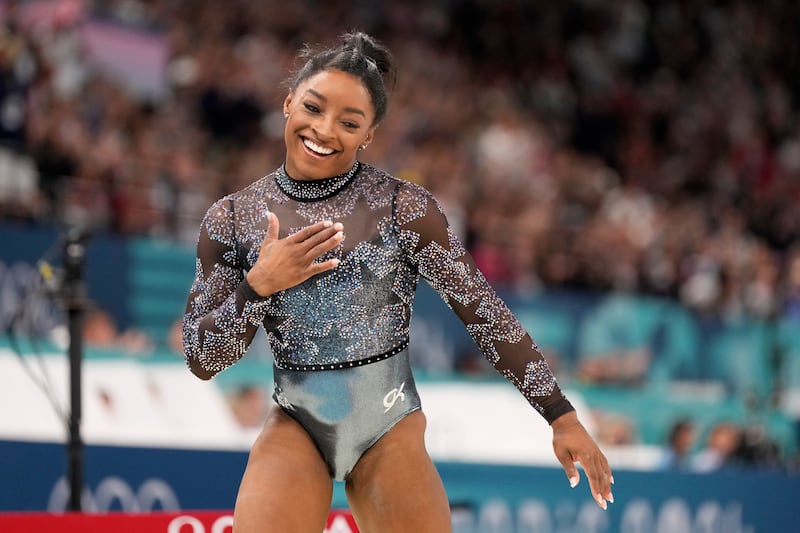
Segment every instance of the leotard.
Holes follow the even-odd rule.
[[[421,276],[431,284],[462,322],[480,350],[497,371],[507,378],[548,422],[572,410],[535,342],[477,269],[469,253],[451,229],[439,204],[425,188],[396,178],[375,167],[357,162],[348,173],[327,179],[310,181],[293,180],[282,167],[246,187],[217,201],[208,210],[200,227],[195,276],[184,317],[183,336],[188,365],[214,375],[241,359],[259,327],[264,327],[274,356],[276,402],[303,425],[317,445],[336,480],[345,478],[363,452],[404,416],[420,407],[406,352],[415,289]],[[244,275],[256,261],[269,224],[269,210],[279,217],[281,238],[323,219],[343,223],[346,240],[319,260],[337,257],[340,265],[290,288],[262,298],[250,287]],[[393,405],[383,413],[385,402]]]

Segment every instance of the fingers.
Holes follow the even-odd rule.
[[[336,247],[343,241],[344,237],[343,232],[339,231],[322,241],[321,238],[316,238],[308,239],[308,241],[319,240],[319,243],[315,245],[306,252],[306,256],[312,260],[317,258]]]
[[[593,498],[599,507],[606,511],[608,503],[614,503],[614,498],[610,487],[613,482],[613,477],[606,463],[604,467],[596,462],[579,460],[584,469],[587,478],[589,482],[590,490]],[[580,475],[578,470],[572,461],[565,463],[561,461],[568,478],[571,487],[575,488],[578,484],[580,480]]]
[[[278,239],[279,235],[279,221],[277,215],[270,211],[268,214],[269,222],[269,226],[267,231],[266,240],[270,241],[274,241]]]
[[[613,503],[614,499],[611,487],[613,480],[609,466],[604,456],[591,453],[590,457],[581,462],[583,466],[589,481],[591,493],[598,506],[605,510],[608,502]]]
[[[570,484],[571,488],[575,488],[578,484],[580,480],[580,476],[577,468],[571,455],[567,451],[556,450],[556,455],[558,460],[564,469]]]
[[[343,226],[340,222],[322,221],[307,226],[284,238],[280,238],[280,227],[278,218],[273,212],[267,214],[269,224],[262,242],[258,260],[249,274],[248,279],[256,292],[263,295],[287,288],[302,282],[314,275],[337,267],[341,260],[335,258],[319,261],[320,257],[336,248],[344,239]],[[263,282],[268,279],[269,283]]]
[[[322,230],[312,235],[300,244],[307,257],[313,260],[339,245],[344,239],[343,227],[341,223],[335,223],[330,227]]]
[[[342,231],[342,227],[341,223],[334,224],[331,220],[324,220],[307,226],[288,236],[287,240],[294,243],[303,243],[314,236],[318,237],[321,232],[328,235],[325,238],[329,237],[338,231]],[[334,229],[335,225],[339,228]]]
[[[606,458],[588,434],[584,431],[580,425],[570,425],[559,424],[554,441],[554,449],[556,457],[564,469],[571,487],[576,487],[580,480],[580,475],[575,463],[580,463],[587,477],[592,497],[600,508],[606,510],[608,502],[613,503],[614,499],[611,489],[613,482],[613,477]]]
[[[309,277],[332,269],[338,266],[340,262],[340,260],[336,258],[317,263],[313,263],[308,269]]]
[[[307,256],[310,262],[338,246],[344,239],[343,226],[340,222],[334,223],[328,220],[318,222],[303,228],[283,239],[285,244],[293,246],[297,254],[301,256]],[[262,243],[262,250],[268,243],[279,241],[279,221],[276,214],[268,212],[269,224],[266,234]]]
[[[339,245],[344,240],[343,227],[341,223],[334,223],[330,221],[322,221],[303,228],[285,238],[286,244],[296,246],[297,253],[312,261]],[[273,234],[273,224],[271,223],[265,241],[272,239],[277,240],[278,237],[276,228],[274,235]],[[271,214],[271,220],[277,221],[277,217]],[[274,226],[277,228],[277,223]]]

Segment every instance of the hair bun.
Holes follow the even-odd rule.
[[[396,83],[395,63],[394,59],[389,49],[380,43],[367,33],[360,31],[353,31],[342,35],[342,48],[345,50],[350,50],[362,56],[376,66],[383,77],[386,87],[392,89]]]

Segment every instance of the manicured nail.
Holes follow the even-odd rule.
[[[334,267],[338,266],[340,264],[340,260],[335,258],[331,260]]]
[[[610,475],[610,484],[612,484],[613,485],[615,481],[614,480],[613,474],[611,477]]]
[[[607,510],[607,503],[605,499],[604,499],[599,494],[596,496],[596,500],[599,505],[603,510]]]
[[[578,484],[579,483],[579,479],[578,476],[573,476],[569,478],[569,481],[571,488],[575,488]]]
[[[331,227],[333,224],[333,222],[329,220],[327,220],[323,222],[324,227]]]
[[[609,493],[609,495],[607,499],[610,503],[614,503],[614,498],[613,493]]]
[[[343,224],[339,222],[338,222],[334,224],[333,225],[335,230],[339,231],[343,230]]]

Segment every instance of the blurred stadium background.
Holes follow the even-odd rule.
[[[328,43],[352,27],[368,31],[388,44],[398,58],[400,77],[387,117],[363,159],[431,189],[483,271],[541,345],[559,379],[618,471],[615,506],[599,515],[586,492],[570,491],[552,456],[547,426],[482,359],[461,325],[427,286],[420,286],[412,331],[413,359],[430,423],[429,446],[449,489],[457,531],[792,531],[791,493],[800,494],[800,65],[800,4],[790,0],[630,0],[508,1],[476,0],[398,1],[22,0],[0,2],[0,456],[0,511],[63,511],[66,507],[64,429],[68,404],[67,317],[59,293],[66,237],[76,230],[86,233],[86,287],[91,301],[83,329],[87,510],[231,509],[244,462],[271,393],[270,349],[260,336],[245,359],[210,383],[197,382],[184,367],[176,331],[194,271],[194,245],[200,219],[212,201],[268,173],[282,163],[282,83],[303,43]],[[670,433],[681,423],[687,428],[685,462],[671,465]],[[347,506],[338,487],[333,506]]]

